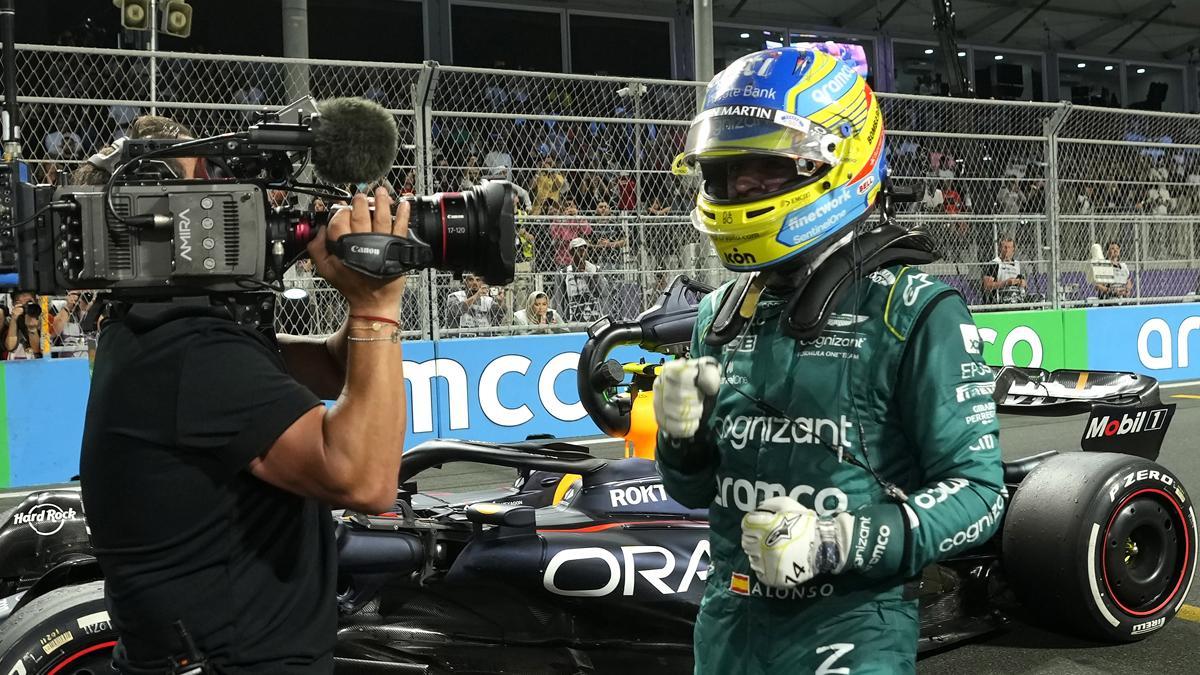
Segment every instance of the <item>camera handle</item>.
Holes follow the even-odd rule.
[[[361,232],[344,235],[336,240],[326,240],[326,247],[329,252],[341,259],[346,266],[368,276],[383,279],[392,279],[403,275],[409,271],[430,267],[433,261],[432,250],[428,245],[416,239],[386,234]]]

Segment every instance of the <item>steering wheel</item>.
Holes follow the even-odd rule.
[[[675,356],[686,354],[689,347],[700,300],[714,289],[680,274],[675,277],[653,306],[631,321],[614,321],[605,316],[588,327],[588,339],[581,351],[577,377],[578,394],[585,409],[600,429],[609,436],[624,438],[630,433],[634,394],[646,388],[656,374],[658,364],[624,364],[608,357],[612,350],[622,345],[635,345],[644,350]],[[633,382],[625,383],[627,373],[633,376]]]

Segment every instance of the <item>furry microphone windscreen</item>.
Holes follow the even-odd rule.
[[[398,132],[394,116],[381,106],[367,99],[346,97],[326,100],[318,103],[319,123],[313,125],[313,142],[311,160],[318,175],[327,182],[338,185],[374,181],[385,176],[395,162],[398,149]]]

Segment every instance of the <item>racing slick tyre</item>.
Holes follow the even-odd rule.
[[[112,651],[117,641],[117,635],[111,624],[104,602],[102,580],[89,583],[55,589],[35,599],[0,624],[0,673],[8,675],[107,675],[114,672],[110,667]]]
[[[1165,626],[1181,608],[1189,591],[1196,564],[1197,527],[1191,503],[1183,484],[1173,473],[1153,461],[1123,454],[1075,452],[1053,456],[1037,466],[1015,490],[1003,527],[1002,544],[1004,569],[1012,587],[1031,615],[1047,619],[1050,627],[1109,642],[1134,642]]]

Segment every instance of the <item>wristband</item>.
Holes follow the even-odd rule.
[[[398,327],[400,326],[399,322],[390,318],[367,315],[354,315],[352,314],[347,318],[352,319],[358,319],[386,323]]]

